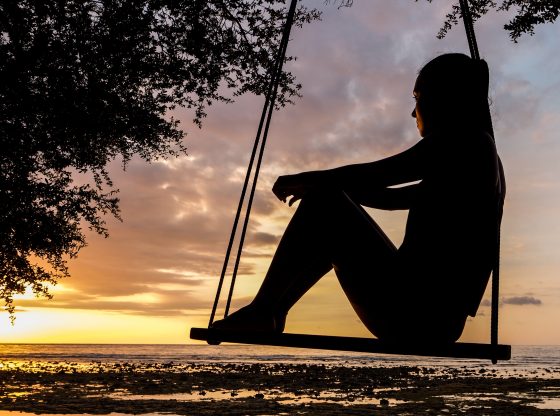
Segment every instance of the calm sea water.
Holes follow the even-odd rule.
[[[48,361],[88,363],[93,362],[109,363],[114,362],[143,362],[187,364],[192,363],[273,363],[294,364],[299,363],[337,365],[376,366],[395,366],[400,365],[462,367],[482,366],[491,365],[489,361],[475,360],[386,355],[260,346],[230,345],[213,346],[201,345],[180,345],[82,344],[0,344],[0,361]],[[499,362],[495,368],[528,372],[538,369],[560,370],[560,346],[512,346],[512,361]]]

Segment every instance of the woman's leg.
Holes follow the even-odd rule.
[[[318,280],[334,267],[342,287],[360,318],[364,320],[370,312],[362,303],[363,293],[369,294],[367,305],[376,297],[376,288],[381,288],[379,281],[386,278],[396,256],[396,248],[372,219],[361,207],[353,202],[342,192],[329,193],[315,192],[301,201],[281,240],[262,285],[252,303],[224,320],[215,323],[214,327],[226,329],[269,330],[282,331],[288,311]]]

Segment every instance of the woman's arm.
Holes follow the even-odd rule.
[[[392,206],[399,206],[410,198],[412,191],[398,191],[402,188],[387,188],[391,186],[421,180],[423,175],[422,157],[426,151],[426,139],[423,139],[414,146],[405,151],[393,156],[373,162],[343,166],[329,170],[305,172],[293,175],[280,176],[273,187],[274,194],[281,200],[285,202],[289,199],[290,205],[301,198],[308,192],[317,188],[327,192],[331,190],[336,191],[342,190],[356,198],[356,202],[369,206],[373,206],[361,201],[378,201],[377,204]],[[392,200],[400,202],[393,204]]]

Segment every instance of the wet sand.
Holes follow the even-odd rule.
[[[412,415],[560,415],[560,369],[540,368],[527,375],[491,367],[434,368],[417,366],[377,367],[352,367],[306,364],[222,364],[129,363],[5,362],[0,364],[0,411],[15,411],[42,414],[148,414],[159,413],[179,415]]]

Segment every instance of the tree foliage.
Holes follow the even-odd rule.
[[[551,23],[557,19],[560,12],[560,0],[503,0],[499,2],[491,0],[469,0],[470,9],[474,20],[476,20],[487,13],[489,10],[494,9],[507,12],[511,10],[515,10],[515,15],[508,23],[504,25],[504,29],[509,32],[510,37],[515,43],[524,34],[533,35],[536,24]],[[461,12],[459,4],[452,4],[452,10],[446,17],[446,19],[438,34],[438,38],[443,38],[446,34],[458,21],[461,16]]]
[[[515,10],[516,13],[510,22],[504,25],[504,29],[508,31],[511,38],[515,43],[524,34],[533,35],[535,26],[545,23],[552,23],[557,19],[560,12],[560,0],[502,0],[499,2],[492,0],[468,0],[472,16],[475,21],[492,9],[500,11],[506,11]],[[461,13],[459,1],[452,5],[450,13],[446,14],[446,19],[442,27],[438,33],[438,38],[443,38],[452,27],[458,23]],[[339,0],[339,7],[349,7],[353,5],[354,0]],[[426,0],[431,3],[433,0]]]
[[[48,286],[68,274],[66,259],[75,256],[86,243],[82,226],[107,236],[104,214],[120,215],[118,201],[106,165],[118,157],[126,164],[135,154],[147,161],[184,153],[183,133],[177,120],[167,117],[169,111],[179,105],[192,109],[195,123],[200,125],[207,107],[215,102],[230,102],[236,96],[246,93],[263,94],[286,15],[285,0],[4,0],[0,4],[0,177],[0,295],[13,318],[13,296],[29,287],[38,295],[49,296]],[[278,105],[285,105],[300,89],[292,73],[284,72],[281,77]],[[297,26],[319,18],[319,12],[300,6],[296,18]]]

